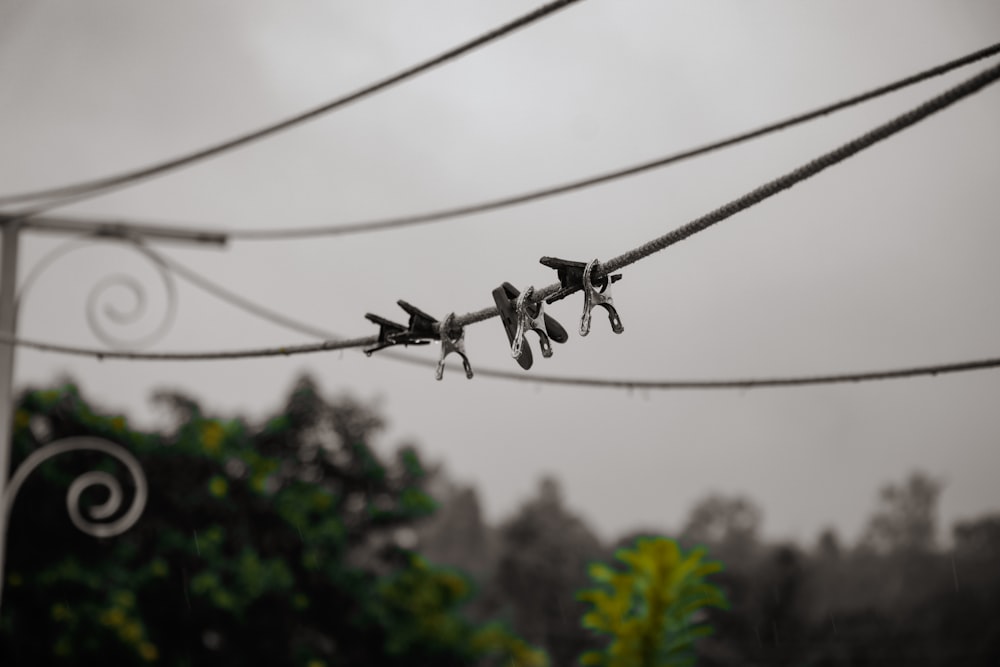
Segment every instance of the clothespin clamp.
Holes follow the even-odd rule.
[[[568,341],[568,335],[565,330],[556,320],[545,313],[542,302],[531,303],[530,299],[534,291],[534,287],[529,287],[521,294],[511,283],[505,282],[499,287],[493,290],[493,296],[502,320],[511,348],[512,357],[527,371],[534,361],[530,348],[523,342],[528,329],[538,333],[540,346],[544,357],[551,357],[553,353],[549,339],[562,343]]]
[[[438,338],[437,322],[434,318],[406,302],[399,299],[398,303],[410,316],[408,325],[404,326],[374,314],[368,313],[364,317],[380,326],[378,341],[374,346],[363,351],[369,356],[374,352],[396,344],[411,345],[425,345]]]
[[[403,334],[397,335],[396,340],[405,344],[418,344],[439,338],[439,329],[437,320],[425,312],[402,300],[397,300],[398,305],[406,311],[410,316],[407,329]]]
[[[397,304],[410,315],[407,327],[370,313],[366,314],[366,318],[380,326],[378,341],[375,346],[365,350],[366,355],[393,345],[427,345],[433,340],[441,340],[441,356],[437,369],[436,378],[441,381],[443,374],[445,357],[451,352],[456,352],[462,357],[467,377],[472,379],[473,372],[464,348],[464,328],[454,323],[454,313],[450,314],[443,323],[439,323],[434,317],[400,299]]]
[[[545,302],[552,303],[582,289],[584,293],[584,308],[579,331],[583,337],[589,334],[591,322],[591,312],[595,306],[602,306],[607,310],[612,329],[617,334],[623,333],[624,329],[614,305],[610,290],[611,285],[621,279],[621,274],[601,275],[600,262],[596,259],[587,264],[543,256],[540,261],[543,265],[556,269],[561,285],[561,289],[548,298]]]
[[[455,352],[462,357],[464,369],[468,379],[473,378],[473,371],[465,350],[464,341],[465,334],[464,327],[454,324],[455,314],[451,312],[439,326],[438,335],[441,341],[441,354],[436,373],[436,380],[442,380],[445,366],[445,359],[450,352]]]
[[[368,357],[374,352],[396,344],[394,337],[406,331],[406,327],[374,314],[368,313],[364,317],[380,326],[377,345],[363,350]],[[427,344],[428,341],[416,344]]]

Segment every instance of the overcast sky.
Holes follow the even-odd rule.
[[[331,223],[428,210],[523,191],[646,160],[728,135],[868,89],[994,43],[1000,26],[1000,4],[984,2],[669,2],[658,0],[587,0],[483,50],[343,111],[177,173],[64,209],[66,214],[242,229]],[[296,376],[309,371],[329,395],[346,392],[377,401],[392,424],[379,443],[385,452],[410,438],[481,492],[490,519],[511,512],[546,472],[560,476],[568,499],[606,538],[637,527],[679,528],[692,503],[711,491],[746,494],[763,505],[767,535],[811,540],[827,524],[856,539],[881,485],[921,468],[947,482],[941,506],[946,522],[1000,508],[1000,371],[855,385],[739,391],[628,392],[551,386],[448,375],[353,352],[246,361],[162,364],[87,360],[19,349],[15,368],[18,386],[49,384],[68,373],[98,405],[156,424],[148,398],[156,388],[181,389],[220,414],[256,416],[278,407]],[[550,360],[536,354],[536,372],[597,377],[698,379],[855,371],[1000,355],[1000,224],[1000,86],[995,85],[827,172],[627,270],[613,292],[626,333],[614,336],[601,313],[586,340],[576,334],[583,299],[578,294],[549,308],[572,335]],[[530,9],[540,0],[387,2],[63,2],[9,0],[0,6],[0,193],[15,192],[100,176],[178,154],[298,112],[426,58]],[[492,305],[491,290],[503,281],[544,286],[556,278],[538,257],[608,258],[672,229],[904,111],[985,67],[980,64],[827,119],[677,166],[548,201],[401,231],[294,242],[234,242],[224,249],[161,246],[171,257],[272,308],[350,337],[375,333],[364,312],[404,319],[394,302],[402,297],[438,317]],[[24,303],[18,331],[24,337],[90,346],[100,344],[86,324],[87,294],[109,274],[131,273],[151,290],[150,315],[132,335],[153,329],[165,297],[148,262],[119,246],[101,244],[70,253],[42,274]],[[310,338],[263,323],[180,282],[178,320],[154,350],[199,350],[302,343]],[[473,366],[515,369],[498,319],[468,328],[466,342]],[[26,232],[22,243],[21,277],[63,239]],[[106,295],[126,307],[128,293]],[[434,360],[435,346],[416,351]]]

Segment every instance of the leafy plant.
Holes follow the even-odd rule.
[[[430,655],[437,646],[467,646],[470,665],[477,658],[506,667],[548,667],[549,662],[545,653],[534,648],[513,634],[500,623],[490,623],[477,628],[461,617],[455,614],[453,610],[472,595],[472,586],[468,578],[458,571],[433,566],[419,555],[410,553],[407,566],[391,576],[383,578],[378,585],[380,604],[379,612],[383,626],[389,629],[387,651],[393,655]]]
[[[707,575],[722,569],[721,563],[703,560],[705,549],[695,549],[684,554],[675,541],[665,538],[638,538],[633,549],[620,549],[615,556],[627,566],[623,572],[601,563],[592,563],[588,572],[598,586],[578,593],[578,598],[594,606],[582,619],[585,628],[611,636],[611,643],[602,651],[591,651],[581,655],[580,664],[605,667],[682,667],[695,663],[694,645],[697,639],[712,634],[711,626],[695,621],[698,612],[707,607],[727,608],[728,604],[722,591],[715,585],[706,581]]]
[[[21,491],[12,515],[4,603],[0,620],[0,665],[45,664],[190,665],[296,665],[310,667],[370,665],[464,667],[499,660],[522,667],[544,667],[547,658],[501,626],[472,624],[460,612],[473,591],[465,576],[430,564],[407,548],[414,546],[413,525],[437,506],[425,490],[427,474],[415,449],[402,449],[392,461],[380,457],[370,444],[382,421],[369,407],[346,398],[327,402],[306,378],[296,386],[282,411],[258,424],[207,417],[195,402],[177,395],[161,396],[177,415],[176,427],[165,433],[144,433],[130,428],[126,419],[94,410],[72,384],[55,390],[25,392],[18,405],[13,436],[15,464],[49,442],[72,436],[98,436],[123,445],[139,458],[151,487],[143,518],[128,532],[109,540],[96,540],[71,528],[61,497],[77,474],[109,463],[99,455],[81,451],[55,458],[40,467]],[[97,490],[84,494],[84,511],[105,499]],[[125,495],[133,493],[126,478]]]

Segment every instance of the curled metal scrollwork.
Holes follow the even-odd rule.
[[[94,537],[103,538],[119,535],[135,524],[143,512],[148,496],[148,484],[144,473],[137,459],[122,446],[97,437],[82,436],[62,439],[41,447],[26,458],[11,477],[3,497],[3,509],[8,519],[18,492],[25,481],[38,466],[55,456],[72,451],[97,451],[113,457],[125,466],[134,482],[135,490],[132,500],[126,511],[112,521],[106,521],[120,512],[124,495],[119,481],[112,475],[103,471],[90,471],[79,476],[71,483],[66,496],[67,509],[70,519],[79,530]],[[93,487],[102,487],[108,491],[108,497],[103,503],[89,508],[86,517],[80,507],[81,497],[85,490]]]
[[[141,282],[130,276],[119,274],[109,276],[100,281],[91,289],[86,302],[86,320],[94,335],[106,345],[114,349],[138,349],[149,346],[162,338],[172,325],[176,317],[177,301],[176,285],[172,273],[159,256],[150,252],[138,240],[128,240],[128,247],[148,258],[156,270],[163,285],[166,297],[166,307],[155,328],[147,334],[134,338],[123,337],[113,332],[111,327],[125,327],[140,322],[145,314],[147,305],[147,290]],[[103,239],[86,237],[59,245],[40,260],[26,277],[17,298],[18,306],[40,275],[59,258]],[[123,291],[129,295],[130,303],[125,307],[111,301],[110,293]]]

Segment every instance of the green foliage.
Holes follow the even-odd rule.
[[[581,664],[608,667],[678,667],[695,664],[694,642],[711,633],[711,626],[694,622],[693,617],[705,607],[727,607],[726,599],[719,588],[704,578],[722,569],[720,563],[704,560],[704,549],[696,549],[684,554],[674,541],[666,538],[639,538],[633,549],[620,549],[615,556],[627,566],[622,572],[600,563],[591,564],[589,574],[598,585],[594,588],[580,592],[578,598],[593,605],[583,619],[584,627],[611,637],[611,644],[604,650],[585,653],[580,660]]]
[[[490,624],[477,629],[451,611],[472,595],[472,585],[465,575],[451,569],[434,567],[418,554],[408,554],[408,567],[379,582],[382,620],[386,627],[392,628],[387,651],[393,655],[416,654],[432,655],[442,647],[453,646],[465,646],[468,650],[467,658],[470,664],[478,658],[492,658],[506,667],[549,667],[546,655],[525,643],[500,624]]]
[[[256,428],[242,420],[210,419],[196,403],[177,395],[159,396],[177,414],[177,426],[169,433],[144,433],[130,429],[124,418],[92,410],[75,386],[24,393],[15,416],[13,465],[47,442],[78,435],[95,435],[123,445],[139,458],[151,486],[143,518],[123,536],[98,541],[74,530],[60,501],[71,481],[82,472],[108,466],[108,458],[84,452],[59,456],[43,465],[23,488],[11,518],[6,590],[0,623],[0,664],[233,665],[472,665],[498,658],[526,667],[545,666],[545,657],[497,625],[477,627],[459,614],[473,590],[461,574],[438,568],[396,545],[397,532],[434,511],[435,503],[425,491],[426,473],[415,449],[401,450],[393,461],[383,461],[369,445],[382,421],[366,406],[347,399],[326,403],[309,381],[299,382],[283,409]],[[83,494],[83,512],[106,499],[96,491]],[[107,468],[125,482],[122,470]]]
[[[478,629],[472,637],[472,645],[477,654],[484,655],[492,659],[489,663],[500,665],[504,667],[548,667],[550,663],[546,653],[533,647],[525,641],[519,638],[501,623],[490,623]]]

